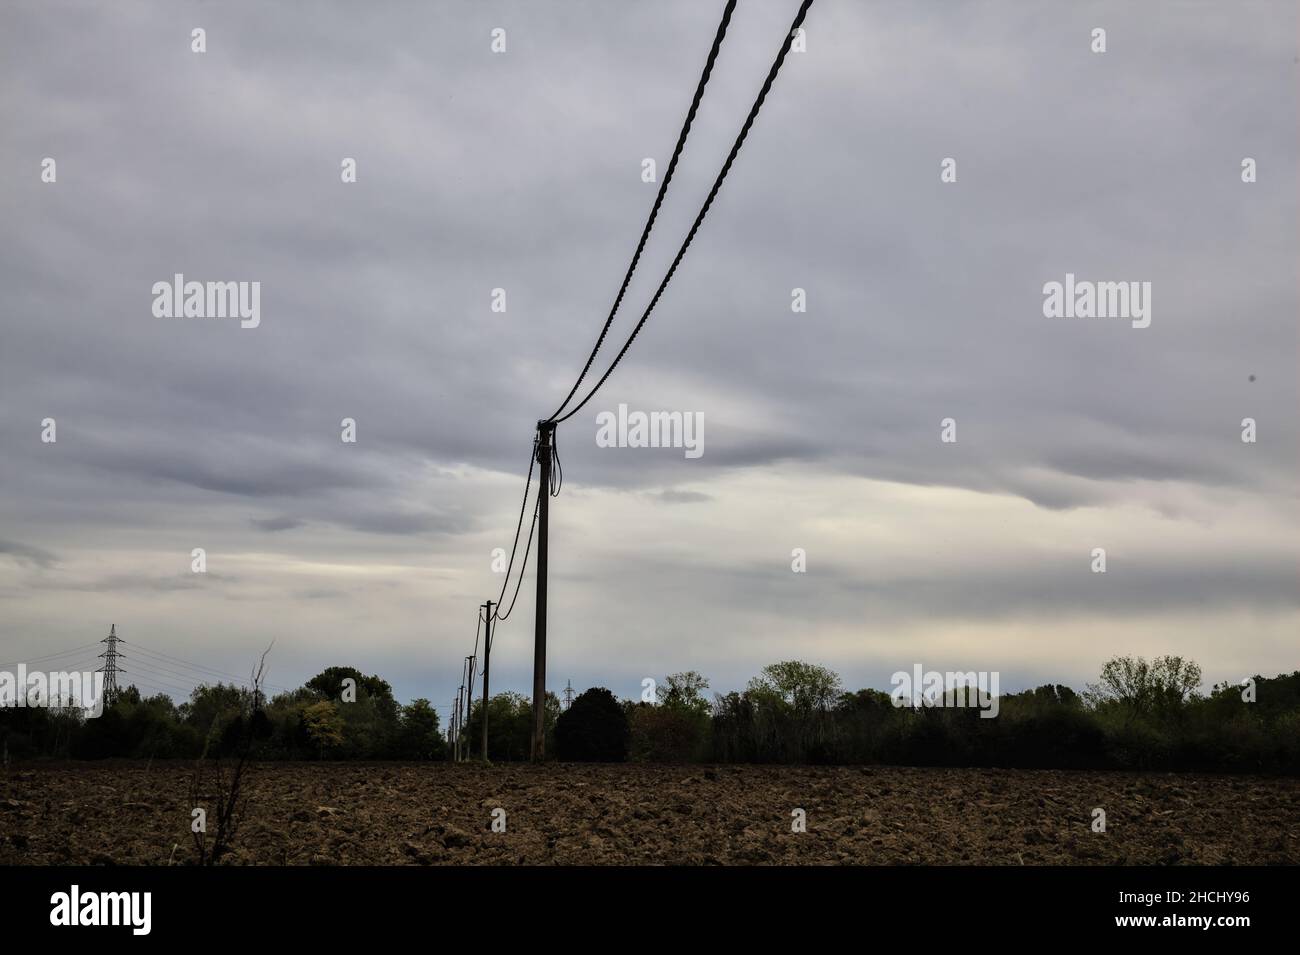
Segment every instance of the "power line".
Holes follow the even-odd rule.
[[[549,491],[551,497],[558,497],[563,481],[563,469],[558,450],[558,431],[553,428],[550,437],[550,453],[552,468],[550,472]]]
[[[156,658],[180,665],[197,672],[205,672],[225,679],[240,680],[244,678],[234,675],[233,673],[190,661],[161,652],[133,641],[129,644],[134,651],[144,653]]]
[[[20,664],[30,665],[34,663],[43,662],[64,657],[98,647],[104,641],[98,641],[93,643],[52,654],[4,663],[0,663],[0,667],[5,667],[16,666]]]
[[[169,655],[142,645],[132,640],[129,645],[137,655],[142,652],[167,662],[180,665],[194,671],[199,674],[210,674],[209,680],[213,677],[233,681],[241,685],[247,685],[248,678],[235,675],[231,673]],[[269,682],[264,680],[262,685],[284,691],[291,692],[292,688]]]
[[[677,166],[737,1],[728,0],[674,151],[619,291],[595,344],[573,387],[553,415],[538,424],[510,557],[495,613],[488,601],[477,616],[474,655],[465,658],[460,686],[451,709],[451,733],[455,758],[461,758],[460,732],[469,716],[475,667],[481,625],[507,619],[513,611],[524,576],[535,530],[540,529],[537,577],[536,625],[533,690],[533,759],[544,756],[543,713],[545,670],[545,638],[547,539],[547,498],[557,496],[564,480],[556,439],[557,425],[579,412],[611,376],[653,311],[684,257],[727,176],[773,84],[813,1],[803,0],[765,80],[707,196],[664,277],[625,343],[600,379],[573,409],[563,412],[581,386],[612,325],[651,232]],[[516,556],[535,463],[541,466],[532,522],[510,606],[501,611]],[[485,706],[484,753],[486,758],[486,682],[485,678]],[[468,680],[469,696],[465,695]]]
[[[99,669],[102,665],[102,656],[97,656],[87,659],[85,658],[79,659],[74,662],[60,662],[58,665],[58,670],[64,672],[91,672]]]
[[[133,685],[161,689],[179,694],[184,699],[189,699],[193,688],[187,690],[181,685],[164,677],[160,677],[153,674],[144,673],[145,679],[141,680],[133,676],[125,680],[126,685]],[[137,672],[133,670],[133,675]]]
[[[736,0],[728,0],[725,8],[670,161],[630,263],[608,316],[587,361],[569,393],[548,420],[553,420],[562,412],[582,383],[605,339],[630,283],[669,187],[709,79],[736,4]]]
[[[546,669],[549,498],[557,493],[561,478],[554,448],[558,425],[578,413],[595,395],[614,371],[645,324],[684,257],[728,174],[781,68],[813,0],[803,0],[763,84],[705,200],[671,264],[641,317],[604,374],[577,405],[563,415],[538,422],[539,504],[537,522],[538,532],[532,708],[533,728],[529,754],[535,762],[545,759],[545,709],[544,705]]]
[[[499,622],[508,619],[516,602],[524,576],[528,557],[537,523],[538,511],[540,507],[542,490],[539,488],[535,504],[534,514],[522,562],[520,574],[516,582],[516,587],[509,606],[504,614],[500,614],[500,606],[494,614],[494,618]]]
[[[144,690],[163,694],[170,697],[179,697],[182,702],[186,702],[191,694],[176,687],[137,680],[128,680],[128,686],[135,686],[137,690]]]
[[[585,406],[614,371],[648,318],[677,269],[721,187],[761,108],[788,53],[796,32],[802,23],[813,0],[803,0],[779,51],[739,133],[693,224],[651,301],[620,351],[605,373],[582,401],[562,417],[550,419],[555,424],[561,423],[574,415]]]
[[[587,361],[570,391],[560,406],[550,417],[553,419],[562,412],[580,386],[600,349],[625,295],[670,185],[736,5],[736,0],[728,0],[664,177],[613,305]],[[536,461],[536,440],[535,438],[519,518],[503,585],[497,601],[497,610],[494,619],[504,620],[514,607],[514,597],[504,616],[500,614],[517,550],[533,468]],[[553,441],[552,455],[556,466],[547,490],[552,496],[558,495],[563,479],[563,468]],[[521,567],[521,574],[513,597],[517,596],[523,572]],[[527,547],[523,558],[526,563]]]
[[[156,664],[151,661],[141,659],[138,655],[134,655],[132,659],[133,672],[140,671],[165,678],[182,681],[194,681],[192,686],[211,685],[213,681],[212,678],[198,677],[191,673],[186,673]]]
[[[191,680],[195,679],[192,673],[186,673],[159,665],[152,661],[133,654],[133,666],[153,672],[157,674],[184,680]]]
[[[533,446],[530,455],[530,461],[526,479],[526,483],[515,535],[511,550],[511,554],[505,574],[502,589],[497,601],[498,611],[508,585],[510,573],[513,566],[522,526],[522,521],[526,506],[534,466],[536,462],[537,437],[534,436]]]

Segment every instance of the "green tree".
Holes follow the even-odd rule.
[[[445,741],[439,729],[439,719],[436,711],[427,699],[417,698],[401,709],[401,726],[399,734],[399,752],[402,758],[426,760],[439,759],[445,757]]]
[[[748,693],[759,701],[779,701],[799,713],[827,710],[835,704],[841,694],[841,681],[837,674],[824,667],[799,661],[784,661],[764,667],[759,676],[751,680],[748,686]]]
[[[708,716],[712,706],[703,693],[709,686],[708,680],[696,671],[686,671],[667,676],[656,689],[657,699],[661,705],[674,709]]]
[[[400,732],[400,708],[392,693],[391,686],[378,676],[366,676],[353,667],[329,667],[304,684],[318,699],[335,702],[342,722],[343,741],[338,749],[344,758],[382,758],[392,755]]]
[[[303,720],[308,737],[314,745],[319,746],[320,758],[324,758],[327,749],[335,749],[344,743],[344,725],[335,702],[323,700],[306,706],[303,712]]]
[[[1160,656],[1148,662],[1143,657],[1114,657],[1103,665],[1100,684],[1089,685],[1089,695],[1095,706],[1117,705],[1135,716],[1175,713],[1195,692],[1200,685],[1202,677],[1201,669],[1197,664],[1180,656]]]
[[[249,701],[247,691],[233,683],[218,682],[214,684],[200,684],[191,691],[190,699],[179,707],[179,717],[194,727],[205,736],[214,731],[219,735],[224,725],[242,713]]]

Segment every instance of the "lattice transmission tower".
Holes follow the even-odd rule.
[[[118,661],[123,655],[118,652],[117,647],[120,638],[116,635],[115,624],[110,626],[110,635],[100,642],[107,645],[106,652],[97,655],[105,660],[104,665],[98,669],[104,673],[104,699],[106,704],[111,706],[115,701],[119,692],[117,681],[117,674],[127,672],[118,668]]]

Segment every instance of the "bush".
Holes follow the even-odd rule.
[[[567,710],[560,715],[556,723],[555,736],[557,758],[563,761],[619,762],[626,760],[629,734],[629,724],[622,706],[608,689],[598,687],[590,689],[578,696]]]
[[[1102,768],[1106,763],[1106,737],[1090,713],[1078,708],[1062,706],[1049,706],[1034,710],[1019,718],[1011,714],[1006,715],[1007,724],[1000,728],[1006,732],[1003,744],[998,748],[1001,756],[1000,765],[1022,768],[1054,768],[1087,769]]]
[[[692,761],[701,758],[706,747],[709,717],[699,712],[666,705],[639,704],[631,710],[630,727],[630,757],[637,761],[675,763]]]
[[[1167,767],[1173,754],[1171,740],[1160,728],[1146,721],[1134,720],[1116,721],[1112,719],[1102,725],[1106,733],[1107,748],[1110,759],[1117,767],[1140,770],[1158,769]]]

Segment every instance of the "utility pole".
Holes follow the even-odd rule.
[[[535,615],[535,643],[533,689],[533,732],[531,744],[531,758],[535,761],[543,761],[545,755],[544,720],[545,692],[548,541],[548,505],[550,494],[552,455],[555,426],[554,421],[538,421],[539,438],[537,451],[539,467],[538,544]]]
[[[485,764],[489,761],[488,742],[488,716],[490,665],[490,653],[492,634],[492,612],[493,602],[489,600],[483,605],[484,609],[485,630],[484,635],[484,670],[482,714],[482,758]]]
[[[107,652],[97,655],[105,660],[104,666],[100,668],[104,674],[104,700],[107,705],[112,705],[118,696],[117,673],[126,671],[118,671],[117,661],[121,655],[117,651],[118,638],[115,631],[115,624],[111,624],[109,636],[99,642],[107,644]]]
[[[453,700],[450,708],[449,717],[449,728],[448,739],[451,751],[452,761],[456,761],[457,732],[456,734],[457,701]]]
[[[457,726],[455,761],[460,762],[462,757],[461,732],[463,724],[463,704],[464,682],[458,688],[455,706],[456,708],[456,728]]]
[[[465,696],[464,719],[464,725],[468,731],[470,719],[472,713],[473,685],[477,667],[477,655],[466,656],[466,665],[468,673]],[[470,760],[472,753],[473,740],[466,732],[462,756],[464,760]]]
[[[574,696],[574,692],[571,684],[571,680],[569,680],[564,691],[564,709],[567,710],[572,704]]]

